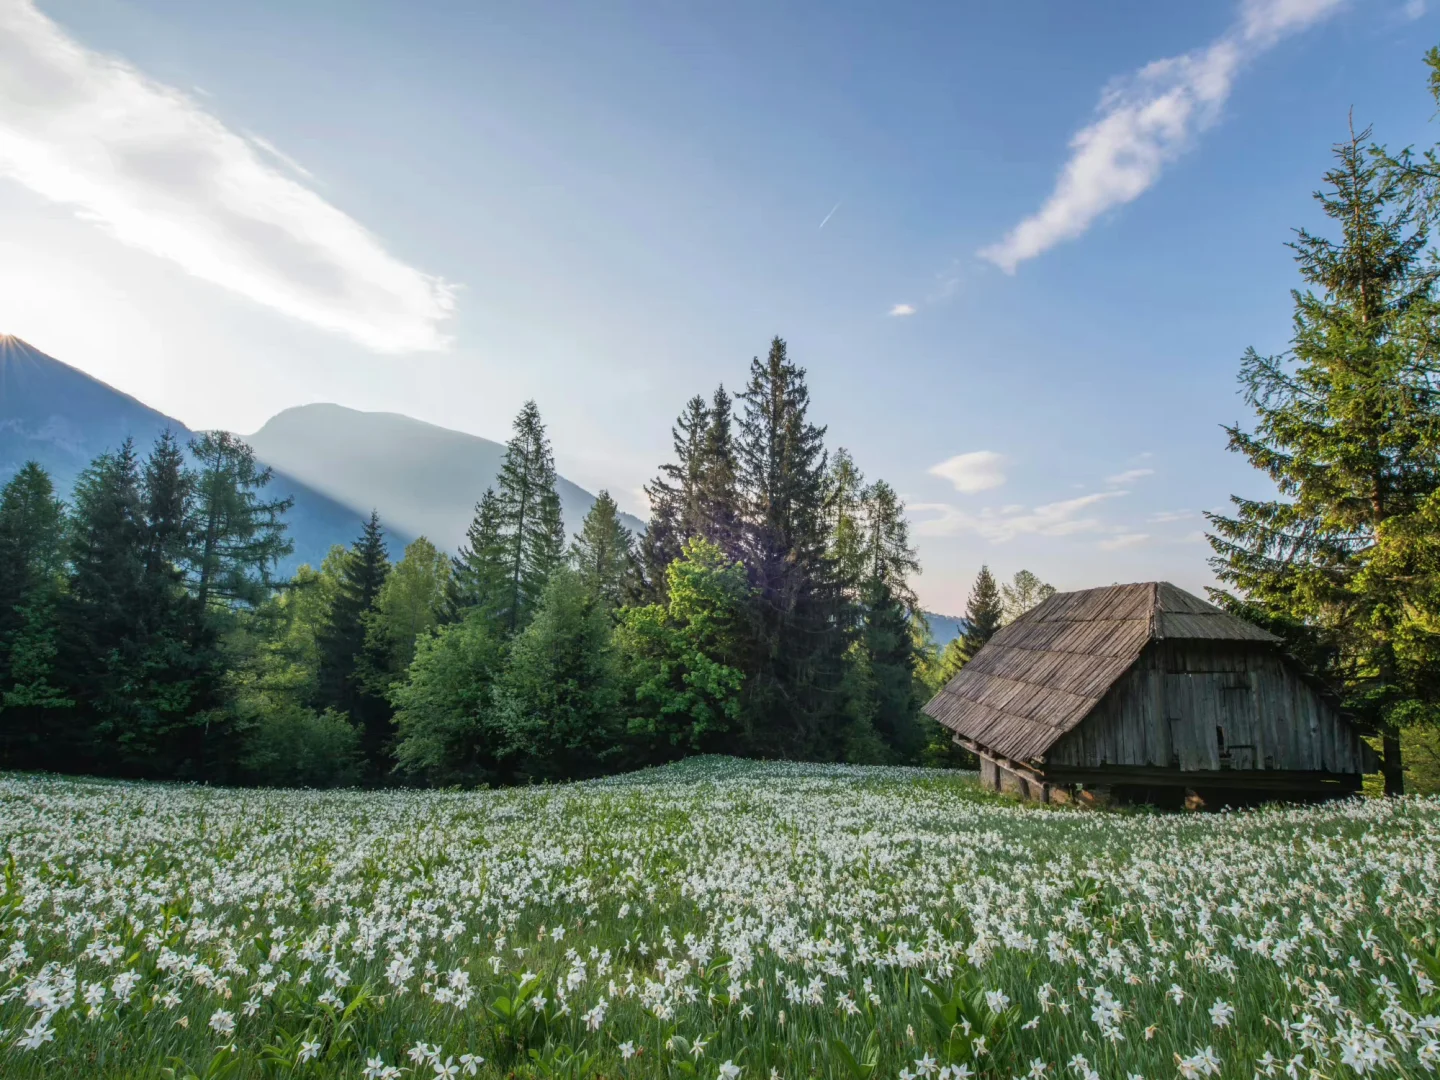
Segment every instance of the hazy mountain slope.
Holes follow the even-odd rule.
[[[184,442],[193,434],[185,425],[102,382],[43,353],[14,336],[0,335],[0,484],[9,478],[29,458],[38,461],[51,475],[61,496],[69,500],[76,477],[97,454],[117,448],[129,436],[143,456],[160,433],[169,428]],[[333,543],[347,543],[360,531],[361,513],[310,488],[278,468],[268,492],[296,499],[287,521],[296,552],[280,568],[287,573],[302,562],[317,563]],[[395,549],[412,537],[398,533],[391,540]]]
[[[942,648],[964,632],[965,624],[962,618],[929,612],[921,612],[928,624],[931,635],[936,644]]]
[[[373,506],[388,525],[412,536],[425,535],[442,548],[453,551],[462,540],[481,494],[496,481],[505,447],[491,440],[425,423],[399,414],[358,411],[333,404],[313,404],[283,410],[247,439],[262,459],[339,502],[365,511]],[[593,495],[561,477],[557,485],[564,513],[567,536],[574,535],[594,500]],[[635,532],[644,528],[640,520],[627,516],[624,523]]]

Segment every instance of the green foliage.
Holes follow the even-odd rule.
[[[364,776],[361,733],[347,717],[332,710],[320,714],[291,702],[279,702],[258,712],[242,757],[242,765],[249,779],[261,785],[287,787],[331,787],[356,785]]]
[[[588,513],[572,546],[570,556],[585,591],[597,603],[610,610],[618,608],[624,600],[634,561],[634,546],[632,534],[620,521],[618,506],[606,490],[602,490]]]
[[[495,725],[501,740],[498,756],[509,761],[518,776],[534,779],[567,779],[601,774],[621,754],[619,712],[620,686],[607,611],[589,596],[575,571],[562,566],[551,574],[534,619],[512,642],[506,667],[497,682],[494,697]]]
[[[1240,380],[1257,420],[1254,432],[1228,426],[1229,445],[1272,481],[1277,499],[1232,498],[1232,514],[1210,514],[1215,573],[1236,595],[1225,600],[1270,612],[1276,625],[1299,628],[1294,645],[1330,661],[1322,672],[1343,691],[1349,710],[1383,736],[1387,792],[1404,789],[1398,729],[1417,720],[1433,721],[1440,693],[1440,620],[1436,620],[1440,471],[1440,407],[1435,397],[1436,266],[1425,258],[1428,223],[1407,195],[1406,177],[1353,133],[1335,148],[1335,163],[1316,199],[1338,235],[1334,239],[1299,229],[1293,248],[1307,291],[1296,291],[1292,348],[1281,356],[1244,355]]]
[[[1001,585],[1003,615],[1002,622],[1007,624],[1054,595],[1056,591],[1055,587],[1043,582],[1031,571],[1023,569],[1015,573],[1012,582]]]
[[[659,745],[661,755],[717,749],[737,726],[744,675],[738,666],[744,645],[742,636],[751,593],[743,565],[729,560],[715,543],[695,538],[685,545],[682,556],[667,567],[667,603],[625,609],[616,635],[626,669],[626,683],[633,688],[634,713],[629,730]]]
[[[551,574],[563,563],[565,546],[553,455],[536,403],[528,400],[516,418],[497,483],[498,544],[506,574],[498,614],[508,633],[517,633],[533,617]]]
[[[413,659],[418,637],[439,624],[443,613],[451,575],[451,560],[422,535],[406,547],[403,557],[386,577],[377,595],[368,631],[376,639],[371,646],[387,658],[385,690],[393,677],[403,674]]]
[[[39,466],[27,466],[0,492],[0,765],[289,785],[376,784],[394,776],[430,784],[502,783],[593,776],[637,763],[708,751],[875,762],[913,761],[926,752],[932,732],[918,712],[935,667],[933,649],[915,637],[917,565],[900,499],[884,482],[868,483],[845,451],[827,457],[823,428],[810,421],[807,379],[776,338],[766,358],[754,360],[737,421],[725,389],[689,401],[673,432],[676,455],[650,489],[655,512],[638,549],[609,493],[601,491],[568,552],[564,549],[553,455],[534,402],[520,410],[496,486],[482,495],[464,544],[452,560],[420,537],[392,568],[378,516],[372,513],[354,544],[278,583],[273,568],[290,549],[284,520],[291,502],[265,495],[272,478],[243,441],[221,433],[199,436],[185,450],[167,433],[142,462],[130,444],[96,459],[80,478],[67,513]]]
[[[503,535],[504,522],[499,498],[493,488],[486,490],[476,507],[474,517],[458,553],[452,561],[452,571],[446,588],[445,621],[458,621],[478,609],[486,619],[497,620],[503,608],[503,602],[506,595],[507,565]]]
[[[416,654],[405,681],[391,689],[397,731],[396,768],[405,776],[435,784],[494,782],[500,771],[501,735],[494,725],[493,691],[496,678],[503,669],[506,653],[503,636],[482,613],[475,612],[459,623],[447,624],[417,640]]]
[[[315,705],[318,710],[331,709],[348,716],[361,727],[363,751],[370,766],[380,773],[388,769],[388,745],[392,729],[389,705],[383,690],[388,661],[383,642],[371,633],[377,603],[391,568],[378,513],[372,512],[360,535],[343,560],[325,621],[315,637],[318,657]]]
[[[965,617],[966,627],[963,634],[949,643],[941,657],[941,683],[948,682],[994,635],[1003,621],[1002,601],[993,576],[986,565],[978,573],[967,604]]]
[[[260,495],[272,479],[272,470],[258,465],[250,446],[226,432],[208,432],[190,442],[190,451],[199,469],[192,486],[186,562],[192,588],[202,607],[209,608],[212,604],[256,606],[269,597],[276,584],[272,577],[276,564],[293,550],[293,544],[286,538],[283,517],[293,504],[293,499],[263,499]]]
[[[809,421],[809,393],[804,371],[789,360],[785,342],[776,337],[765,360],[752,359],[750,379],[740,398],[743,406],[735,448],[744,525],[743,555],[758,597],[752,609],[753,636],[745,690],[746,743],[751,752],[788,757],[832,759],[839,756],[844,723],[843,703],[833,690],[843,679],[844,657],[850,642],[844,585],[829,553],[826,512],[828,487],[824,429]]]

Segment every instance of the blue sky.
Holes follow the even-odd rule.
[[[538,399],[565,475],[643,514],[638,489],[668,452],[670,422],[690,394],[743,383],[748,360],[778,332],[810,373],[815,415],[871,476],[889,479],[910,501],[925,570],[917,585],[927,605],[957,612],[982,560],[1004,576],[1026,566],[1064,588],[1161,577],[1195,589],[1209,582],[1198,512],[1263,487],[1225,448],[1220,423],[1245,418],[1234,377],[1244,348],[1283,349],[1296,277],[1285,243],[1293,226],[1318,224],[1310,195],[1353,114],[1390,145],[1436,140],[1420,56],[1440,39],[1440,23],[1420,0],[1245,0],[1239,3],[548,3],[184,2],[180,0],[0,0],[0,327],[194,425],[250,432],[281,408],[314,400],[392,411],[499,439],[524,398]]]

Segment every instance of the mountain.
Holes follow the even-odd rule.
[[[962,635],[965,630],[965,622],[961,617],[948,616],[931,612],[921,612],[930,629],[931,637],[942,650],[949,642]]]
[[[179,421],[9,335],[0,335],[0,484],[16,472],[26,460],[35,459],[49,472],[59,494],[68,499],[78,474],[97,456],[131,438],[143,456],[162,431],[171,430],[183,443],[195,434]],[[287,519],[296,551],[280,568],[287,573],[302,562],[318,564],[332,543],[348,543],[359,531],[362,517],[355,509],[312,490],[278,468],[268,491],[296,502]]]
[[[392,558],[398,558],[405,544],[422,533],[450,551],[461,541],[480,494],[495,479],[503,449],[502,445],[393,414],[359,412],[333,405],[310,405],[282,411],[250,439],[259,459],[275,470],[269,492],[296,500],[287,520],[295,551],[280,568],[286,574],[304,561],[316,566],[332,545],[351,543],[372,508],[377,509],[386,528]],[[94,457],[132,437],[142,455],[166,428],[185,441],[195,433],[179,421],[9,335],[0,335],[0,484],[14,474],[26,460],[35,459],[50,472],[59,493],[68,498],[76,478]],[[576,531],[594,496],[563,478],[558,483],[568,534]],[[644,526],[639,520],[626,515],[625,524],[638,532]]]
[[[313,404],[283,410],[252,435],[245,436],[259,458],[333,500],[367,512],[373,505],[387,526],[412,537],[422,535],[452,552],[461,542],[474,514],[475,504],[500,471],[505,449],[499,442],[429,424],[395,413],[359,411],[332,404]],[[596,496],[561,477],[557,484],[568,537],[577,532]],[[623,514],[623,524],[637,533],[645,527],[639,519]]]

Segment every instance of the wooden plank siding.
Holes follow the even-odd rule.
[[[1304,676],[1273,647],[1237,641],[1153,641],[1079,725],[1063,736],[1039,759],[1047,767],[1145,766],[1191,772],[1319,772],[1359,774],[1368,763],[1355,730]]]

